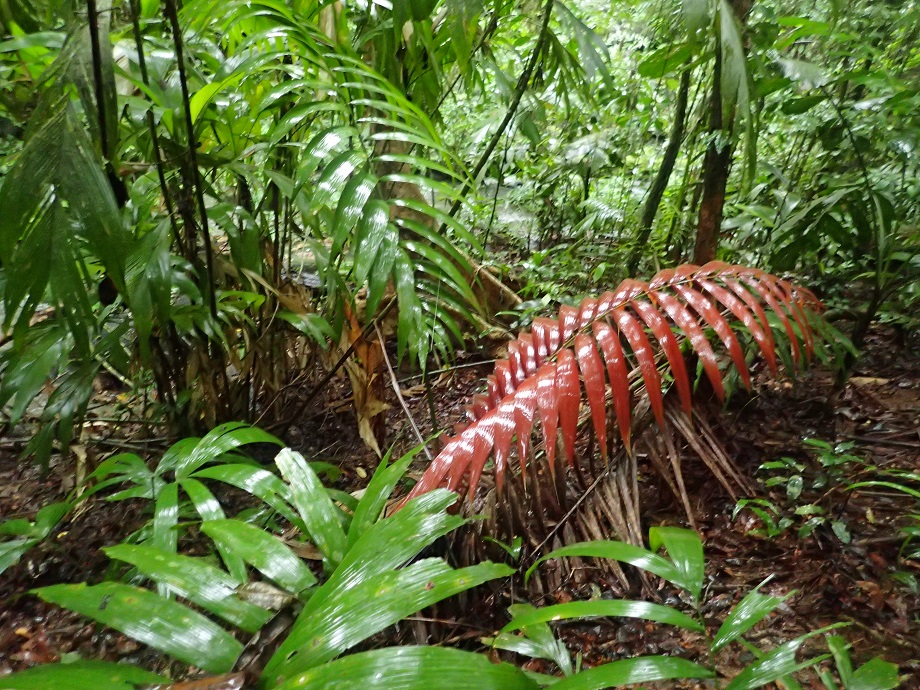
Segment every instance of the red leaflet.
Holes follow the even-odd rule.
[[[741,274],[741,278],[765,301],[781,321],[787,333],[789,339],[794,361],[801,361],[801,352],[797,337],[793,328],[785,312],[777,301],[772,290],[769,286],[765,286],[759,279],[754,277],[748,272]]]
[[[501,497],[504,477],[507,468],[512,438],[515,428],[515,401],[511,399],[503,402],[496,411],[493,436],[495,468],[496,492]],[[475,483],[471,474],[470,485],[470,499],[471,501],[479,478],[477,475]]]
[[[562,328],[561,335],[561,339],[564,344],[568,340],[579,326],[578,317],[578,309],[567,305],[562,305],[559,310],[558,320]]]
[[[534,320],[531,331],[537,355],[537,360],[540,364],[557,351],[560,344],[559,327],[558,322],[552,319],[540,317]]]
[[[684,360],[677,340],[667,323],[658,310],[649,303],[642,300],[634,300],[629,304],[640,316],[654,334],[661,345],[672,371],[673,376],[683,408],[689,414],[691,410],[691,387]]]
[[[552,363],[546,363],[536,374],[537,380],[536,401],[540,416],[542,431],[545,443],[546,461],[551,475],[555,476],[555,458],[559,411],[559,392],[556,382],[556,365]]]
[[[593,338],[583,333],[579,333],[576,337],[574,345],[579,367],[590,409],[594,429],[600,448],[601,456],[606,462],[608,457],[607,447],[605,387],[604,367],[597,350],[597,344]]]
[[[774,341],[772,337],[772,330],[766,315],[761,305],[750,291],[737,281],[732,279],[722,274],[719,279],[737,296],[743,301],[756,316],[762,328],[766,340],[769,344],[771,352],[774,352]]]
[[[578,328],[583,328],[591,324],[597,316],[598,300],[588,297],[583,300],[579,308],[577,318]]]
[[[580,403],[580,391],[578,371],[574,354],[568,349],[560,350],[556,372],[556,385],[559,393],[558,398],[559,413],[565,456],[570,465],[574,462],[574,451]]]
[[[617,332],[606,322],[597,321],[593,327],[593,333],[603,352],[612,391],[613,403],[620,435],[627,449],[630,449],[631,399],[626,361]]]
[[[653,293],[652,297],[658,301],[672,319],[688,337],[703,366],[717,396],[720,400],[724,400],[724,391],[716,357],[704,333],[688,309],[674,296],[662,290]]]
[[[777,374],[777,366],[772,342],[765,333],[749,308],[731,292],[707,279],[698,277],[696,282],[700,285],[744,324],[758,345],[760,350],[774,374]]]
[[[512,377],[515,383],[515,387],[525,380],[527,375],[526,367],[524,361],[524,353],[522,352],[523,342],[519,339],[510,343],[508,347],[508,361]]]
[[[660,426],[664,425],[663,407],[660,376],[657,370],[654,353],[647,337],[635,317],[629,312],[624,309],[616,308],[613,312],[617,325],[623,333],[627,340],[639,365],[640,371],[644,381],[654,415]]]
[[[729,352],[747,390],[751,388],[750,377],[741,347],[734,333],[722,315],[705,296],[688,286],[678,284],[673,287],[716,332]]]
[[[475,395],[466,411],[472,423],[446,444],[405,500],[443,485],[458,492],[465,487],[472,500],[490,455],[494,458],[495,488],[501,495],[513,445],[517,448],[521,475],[527,488],[527,466],[532,457],[532,431],[538,411],[549,474],[555,483],[557,442],[561,430],[564,455],[573,464],[583,390],[601,457],[608,458],[606,385],[609,381],[615,424],[629,453],[633,397],[629,385],[633,357],[657,424],[664,425],[663,383],[659,368],[670,372],[683,408],[689,413],[692,400],[691,380],[681,351],[681,338],[688,339],[720,400],[725,395],[719,361],[703,327],[712,327],[747,387],[751,383],[741,343],[729,317],[743,323],[772,370],[776,372],[776,347],[766,310],[773,311],[789,337],[791,353],[796,362],[801,360],[800,336],[810,359],[816,335],[810,326],[823,306],[812,293],[755,269],[710,262],[701,268],[690,264],[661,271],[648,283],[626,280],[614,292],[606,291],[598,298],[585,298],[578,307],[562,306],[557,319],[535,318],[531,330],[508,345],[508,359],[496,362],[494,373],[487,378],[488,395]],[[646,329],[655,335],[656,345],[651,344]]]
[[[494,373],[498,385],[499,395],[499,399],[492,402],[494,407],[503,399],[514,391],[516,387],[516,382],[511,371],[511,367],[508,360],[503,360],[496,361]]]
[[[517,438],[519,459],[522,479],[526,487],[526,465],[530,455],[532,429],[537,403],[537,377],[531,377],[518,388],[515,395],[514,421]]]

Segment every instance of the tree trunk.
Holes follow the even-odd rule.
[[[692,262],[701,265],[715,259],[721,226],[726,188],[732,156],[731,135],[731,122],[724,128],[722,107],[721,86],[722,56],[721,47],[717,43],[710,110],[709,143],[705,155],[702,199],[700,206],[696,240]]]
[[[628,261],[628,275],[632,276],[636,272],[643,248],[647,245],[656,215],[677,159],[686,128],[686,115],[689,93],[691,71],[689,67],[682,72],[677,98],[675,116],[665,153],[644,205],[636,242]]]
[[[732,136],[736,108],[723,116],[721,85],[723,59],[721,42],[717,40],[715,50],[715,58],[709,127],[710,139],[704,161],[703,187],[693,259],[694,263],[702,265],[716,258],[722,221],[726,190],[733,155]],[[752,3],[747,0],[732,0],[730,4],[733,12],[743,25],[749,12]]]

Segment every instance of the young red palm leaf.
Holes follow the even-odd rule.
[[[554,481],[558,438],[568,465],[574,464],[576,438],[583,394],[601,457],[608,460],[607,396],[611,401],[619,437],[629,453],[636,396],[630,385],[630,372],[637,371],[652,414],[660,427],[665,426],[666,408],[663,397],[667,374],[673,382],[683,412],[690,413],[692,384],[684,358],[683,344],[696,355],[716,396],[724,402],[725,388],[718,357],[706,329],[711,328],[745,387],[750,389],[751,379],[737,327],[743,324],[774,374],[777,370],[775,341],[770,313],[786,335],[794,364],[811,359],[816,342],[813,330],[823,306],[812,292],[756,269],[713,262],[702,267],[687,265],[661,271],[648,282],[625,280],[616,291],[585,299],[578,307],[562,306],[556,319],[536,319],[530,330],[508,345],[508,358],[497,362],[485,395],[475,396],[467,410],[471,423],[447,443],[406,499],[443,486],[459,492],[465,489],[472,500],[489,458],[494,458],[495,489],[500,496],[515,438],[522,480],[527,484],[527,462],[533,457],[532,430],[538,416],[544,444],[546,466]]]

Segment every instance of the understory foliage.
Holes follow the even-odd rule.
[[[814,667],[825,688],[894,688],[898,671],[878,658],[854,670],[845,642],[828,627],[764,650],[743,636],[783,603],[759,585],[713,630],[701,612],[705,560],[697,532],[643,526],[639,475],[650,467],[698,526],[684,475],[699,471],[762,521],[768,538],[797,525],[801,539],[823,525],[845,542],[848,526],[821,505],[796,505],[804,480],[794,460],[770,466],[772,487],[785,483],[790,505],[771,505],[720,444],[719,405],[763,370],[791,376],[814,359],[836,359],[846,377],[873,322],[889,323],[900,340],[917,330],[920,299],[920,27],[916,3],[761,0],[408,0],[345,2],[330,0],[1,0],[0,5],[0,419],[3,430],[27,429],[24,455],[69,460],[91,444],[90,403],[104,379],[117,381],[116,422],[179,439],[159,458],[122,453],[103,459],[67,499],[0,525],[0,574],[50,534],[66,515],[101,498],[146,502],[151,519],[124,543],[106,548],[114,566],[104,583],[43,586],[33,594],[132,636],[187,667],[260,688],[498,688],[597,688],[680,678],[703,678],[733,690],[779,681],[795,690],[797,673]],[[285,445],[251,421],[284,436],[344,368],[360,436],[379,456],[386,443],[384,376],[392,341],[398,365],[420,371],[430,401],[432,368],[517,331],[461,425],[405,496],[411,453],[391,465],[385,456],[362,495],[330,488],[338,469],[285,448],[265,467],[241,452],[247,444]],[[602,600],[536,608],[516,601],[490,649],[551,661],[551,676],[464,650],[414,645],[367,650],[375,637],[423,608],[517,574],[510,591],[549,594],[581,558],[594,558],[627,592],[654,576],[690,604]],[[630,616],[706,637],[707,658],[637,657],[583,670],[548,625],[550,621]],[[0,679],[3,688],[133,687],[170,680],[134,667],[79,660]],[[863,479],[845,487],[832,451],[818,461],[843,492],[882,488],[920,499],[915,470],[865,466]],[[735,679],[725,678],[718,654],[739,643],[755,658]],[[231,514],[226,490],[250,494],[256,507]],[[920,526],[907,524],[901,554],[916,558]],[[262,633],[279,645],[261,660]],[[536,568],[547,558],[564,559],[561,568]]]
[[[649,533],[650,550],[614,540],[574,544],[544,555],[524,575],[528,579],[543,561],[568,557],[596,557],[634,566],[687,593],[688,611],[647,601],[607,600],[578,601],[539,608],[520,603],[510,606],[510,622],[494,637],[482,641],[493,649],[554,662],[561,677],[526,672],[506,662],[494,663],[486,655],[455,649],[406,645],[347,654],[361,642],[420,609],[487,582],[514,574],[510,566],[487,562],[455,569],[439,558],[420,558],[419,552],[469,521],[448,511],[458,496],[441,488],[416,497],[389,518],[383,515],[389,497],[416,454],[412,452],[391,465],[385,457],[359,500],[324,487],[318,475],[330,469],[283,448],[274,460],[281,477],[248,461],[236,450],[247,441],[268,440],[262,431],[239,425],[218,429],[202,439],[189,438],[168,450],[159,480],[147,482],[129,469],[136,465],[130,455],[118,456],[98,474],[97,489],[120,488],[109,500],[139,497],[155,500],[151,540],[140,535],[104,550],[110,558],[131,568],[124,574],[131,584],[112,579],[96,585],[60,584],[34,590],[35,595],[116,629],[178,660],[219,676],[200,680],[204,683],[286,689],[362,687],[413,690],[433,686],[465,690],[474,676],[478,688],[603,688],[669,679],[713,679],[727,690],[748,690],[779,680],[788,688],[800,688],[793,676],[832,657],[845,687],[887,690],[898,686],[897,667],[876,658],[854,671],[843,638],[827,636],[830,653],[799,660],[796,655],[806,643],[841,625],[831,625],[765,650],[745,640],[743,635],[773,612],[786,598],[763,594],[764,582],[733,607],[710,640],[708,658],[699,661],[658,655],[619,660],[587,669],[579,669],[547,623],[615,617],[639,619],[691,633],[707,632],[707,622],[702,613],[705,559],[701,539],[693,530],[654,527]],[[42,666],[1,679],[3,689],[16,690],[100,685],[128,690],[138,683],[169,683],[168,678],[125,664],[80,661]],[[181,503],[166,506],[146,489],[160,495],[181,484],[200,516],[197,528],[215,543],[221,560],[178,554],[175,541],[162,540],[163,515],[179,515]],[[266,509],[228,519],[200,480],[228,482],[264,500]],[[744,644],[755,660],[732,678],[721,677],[717,653],[733,644]],[[270,658],[262,660],[260,630],[281,637]],[[297,536],[275,534],[274,519],[283,516],[297,529]],[[828,690],[836,690],[835,675],[822,668],[818,675]],[[251,647],[245,647],[230,631],[255,634]],[[156,593],[137,584],[141,579],[156,585]]]

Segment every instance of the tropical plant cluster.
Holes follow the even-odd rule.
[[[37,587],[31,594],[134,638],[171,659],[168,670],[71,658],[0,679],[0,688],[165,686],[192,673],[215,686],[273,688],[470,688],[594,688],[695,678],[729,690],[760,687],[895,688],[899,668],[878,656],[856,665],[837,622],[770,646],[752,633],[769,627],[792,593],[755,585],[717,620],[707,615],[706,558],[684,475],[700,471],[755,520],[750,538],[852,539],[838,502],[858,491],[884,490],[920,502],[917,468],[876,467],[849,446],[806,439],[807,458],[775,457],[750,476],[723,447],[714,424],[732,393],[771,376],[793,378],[813,361],[837,366],[842,384],[876,322],[906,341],[916,331],[919,279],[920,10],[912,3],[754,0],[539,0],[185,0],[88,0],[84,3],[3,0],[0,17],[0,424],[29,433],[22,455],[42,464],[83,454],[90,404],[103,377],[117,382],[129,423],[160,430],[173,443],[162,453],[119,452],[80,472],[66,499],[0,525],[0,574],[55,531],[62,519],[101,500],[142,503],[150,517],[138,531],[104,550],[112,565],[105,581]],[[385,423],[385,378],[401,366],[419,373],[431,407],[431,434],[439,436],[429,373],[451,364],[458,351],[503,342],[485,393],[472,398],[463,424],[422,464],[420,447],[394,461]],[[295,451],[282,439],[343,371],[361,439],[381,458],[365,489],[351,494],[333,486],[338,467]],[[703,640],[700,657],[649,655],[584,668],[559,635],[566,621],[636,619]],[[379,641],[415,613],[489,588],[517,591],[499,630],[461,648]],[[616,577],[618,596],[534,607],[525,595],[547,592],[547,561],[563,566],[588,558]],[[638,494],[641,474],[658,475],[692,528],[647,525]],[[917,559],[920,508],[899,524],[900,559]],[[745,651],[747,666],[728,670],[729,650]],[[249,455],[255,444],[274,449],[263,463]],[[547,673],[532,672],[525,659],[543,660]]]

